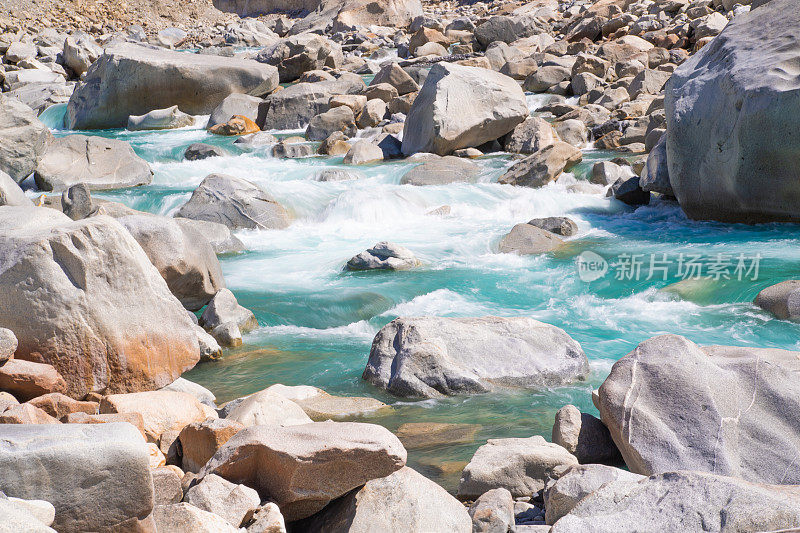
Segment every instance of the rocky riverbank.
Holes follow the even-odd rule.
[[[651,204],[678,206],[692,219],[732,222],[797,221],[795,196],[799,155],[797,129],[800,12],[794,0],[756,1],[751,5],[715,0],[477,3],[399,0],[291,3],[278,0],[195,2],[172,6],[84,6],[56,23],[57,7],[15,1],[0,30],[0,531],[406,532],[771,531],[800,528],[800,420],[797,413],[799,353],[774,346],[703,345],[679,334],[648,334],[630,353],[616,352],[598,381],[581,329],[522,316],[405,314],[381,323],[358,375],[376,397],[330,394],[307,375],[306,385],[285,385],[268,375],[269,385],[219,403],[214,391],[180,376],[226,358],[263,326],[242,293],[231,291],[221,259],[253,252],[255,237],[304,227],[297,210],[237,169],[206,171],[215,159],[244,161],[254,169],[264,158],[305,169],[314,183],[367,182],[370,169],[410,164],[397,185],[414,191],[484,185],[488,165],[504,162],[494,183],[520,197],[532,189],[585,195],[633,209]],[[550,433],[482,439],[468,462],[437,465],[461,474],[451,493],[412,467],[409,452],[428,445],[474,443],[480,425],[457,420],[433,423],[409,417],[393,432],[379,422],[407,402],[510,394],[560,398]],[[206,142],[188,142],[177,156],[204,173],[181,200],[158,214],[103,196],[157,187],[159,166],[114,132],[186,132],[207,129]],[[483,244],[492,257],[575,257],[590,241],[579,223],[567,216],[526,216],[509,225],[501,239]],[[334,268],[344,276],[386,279],[444,266],[390,238],[344,254]],[[750,309],[786,321],[800,317],[797,281],[763,287]],[[583,385],[581,407],[564,403],[560,389]],[[425,212],[431,226],[454,210],[444,203]],[[318,161],[337,161],[337,169],[318,170]],[[594,161],[583,178],[576,177],[586,158]]]

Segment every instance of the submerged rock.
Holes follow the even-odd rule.
[[[420,264],[419,260],[415,257],[411,251],[401,246],[390,242],[384,241],[378,243],[371,248],[355,256],[348,261],[345,267],[346,270],[356,271],[363,270],[405,270],[413,268]]]
[[[364,379],[399,396],[437,397],[443,394],[479,393],[488,391],[497,386],[513,386],[536,387],[559,385],[583,379],[588,372],[588,362],[579,344],[559,328],[527,318],[501,318],[495,317],[459,318],[421,317],[417,318],[398,318],[381,329],[374,339],[368,362],[363,374]]]
[[[498,248],[501,253],[516,253],[522,255],[530,255],[550,252],[558,248],[564,244],[564,241],[559,238],[552,232],[531,224],[526,223],[515,225],[510,232],[501,239]]]
[[[318,421],[362,415],[388,408],[386,404],[373,398],[365,397],[347,397],[331,395],[319,388],[310,386],[287,386],[280,384],[270,386],[267,390],[279,395],[297,404],[311,419]]]
[[[480,172],[480,167],[470,161],[454,156],[446,156],[431,160],[409,170],[401,179],[400,183],[420,186],[427,185],[440,185],[463,182],[473,182]]]
[[[193,125],[195,121],[193,117],[180,111],[177,105],[168,108],[151,111],[143,115],[137,116],[132,115],[128,117],[127,125],[127,129],[131,131],[148,130],[159,130],[179,128]]]

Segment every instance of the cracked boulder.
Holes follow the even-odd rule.
[[[599,390],[598,406],[602,419],[631,471],[646,475],[678,470],[696,470],[771,484],[800,484],[800,469],[796,467],[800,453],[800,413],[798,409],[800,353],[778,349],[722,346],[700,347],[682,336],[665,335],[648,339],[614,365],[610,374]]]

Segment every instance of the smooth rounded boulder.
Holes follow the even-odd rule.
[[[80,399],[90,391],[123,392],[159,388],[175,381],[182,372],[194,366],[199,358],[199,347],[193,324],[182,305],[171,293],[166,283],[137,242],[118,222],[104,215],[75,222],[57,211],[47,208],[1,207],[0,212],[0,326],[13,330],[19,343],[14,357],[53,365],[67,382],[67,394]]]
[[[193,117],[179,110],[178,106],[177,105],[164,109],[154,110],[139,116],[128,116],[127,129],[131,131],[152,130],[159,130],[179,128],[193,125],[196,121]]]
[[[488,317],[460,318],[426,317],[410,318],[401,317],[384,326],[375,337],[362,378],[401,397],[439,397],[443,395],[478,393],[488,392],[498,386],[527,387],[544,387],[561,385],[584,379],[588,373],[588,361],[579,344],[560,328],[525,317],[513,318]]]
[[[408,155],[419,152],[430,152],[445,156],[460,148],[475,147],[499,138],[511,131],[528,116],[529,112],[524,93],[518,83],[510,77],[490,70],[441,62],[433,66],[412,105],[404,125],[402,147],[403,154]]]
[[[673,335],[662,335],[646,341],[616,363],[600,388],[597,405],[602,419],[631,471],[645,475],[650,475],[675,470],[697,470],[773,484],[800,484],[800,470],[794,468],[800,443],[800,416],[797,408],[800,386],[796,378],[800,365],[800,353],[776,349],[723,346],[700,347],[684,337]]]
[[[756,9],[736,16],[719,35],[676,69],[665,86],[666,136],[666,153],[670,184],[684,212],[692,219],[710,219],[727,222],[800,221],[800,139],[796,134],[800,113],[800,79],[797,58],[800,53],[800,11],[793,0],[773,0]]]
[[[253,426],[240,431],[225,443],[201,470],[199,478],[212,473],[232,482],[246,485],[257,490],[263,500],[271,500],[277,503],[287,521],[293,521],[308,517],[324,508],[332,500],[339,497],[373,479],[384,477],[405,466],[406,452],[399,440],[385,428],[372,424],[327,421],[287,427],[273,426]]]
[[[104,52],[90,67],[83,82],[76,87],[68,104],[66,122],[71,129],[100,129],[125,127],[129,116],[143,115],[154,109],[164,109],[177,105],[183,112],[193,115],[209,115],[229,94],[238,93],[262,96],[272,92],[279,84],[276,67],[251,60],[211,55],[202,55],[152,48],[126,43],[107,48]]]

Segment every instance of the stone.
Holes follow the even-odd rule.
[[[792,468],[796,452],[797,419],[793,414],[797,383],[792,377],[800,367],[798,353],[784,350],[717,346],[700,347],[685,338],[675,335],[661,335],[645,341],[615,364],[599,391],[598,407],[601,417],[631,471],[649,475],[680,469],[689,469],[739,477],[753,481],[781,484],[797,484],[800,473]],[[635,389],[636,407],[631,409],[630,398]]]
[[[368,101],[368,97],[363,95],[335,95],[330,98],[329,103],[330,108],[332,109],[336,107],[345,106],[350,108],[354,114],[358,114]]]
[[[635,176],[628,178],[620,178],[609,188],[608,195],[628,205],[634,206],[643,205],[648,205],[651,199],[650,193],[641,189],[639,176]]]
[[[666,143],[666,135],[662,135],[659,140],[650,151],[647,158],[646,163],[639,180],[640,186],[644,191],[657,193],[671,197],[675,196],[669,177]]]
[[[421,48],[432,43],[442,48],[445,48],[445,55],[446,53],[446,47],[450,44],[448,39],[442,33],[435,29],[426,27],[420,27],[410,38],[408,44],[409,53],[415,56],[420,57],[426,55],[426,54],[418,52]]]
[[[243,93],[260,96],[270,93],[278,86],[278,72],[275,67],[250,60],[220,56],[191,54],[161,49],[152,49],[128,43],[109,46],[87,72],[84,82],[77,87],[70,98],[66,121],[71,129],[99,129],[124,127],[129,116],[143,114],[155,109],[162,109],[176,105],[183,111],[192,115],[208,115],[231,93]]]
[[[8,496],[25,499],[41,499],[51,503],[55,508],[54,530],[65,533],[88,531],[106,532],[148,530],[149,516],[153,508],[153,488],[148,463],[148,451],[143,438],[133,426],[123,423],[94,425],[66,424],[50,425],[0,425],[0,489]]]
[[[366,533],[377,531],[392,533],[468,533],[473,530],[470,517],[463,505],[444,489],[409,467],[405,467],[385,477],[370,480],[362,487],[333,502],[319,513],[300,523],[302,530],[317,533]]]
[[[617,481],[630,482],[634,483],[646,478],[644,476],[609,466],[597,464],[571,465],[557,469],[554,473],[555,479],[548,482],[543,493],[546,512],[546,522],[551,525],[567,514],[584,498],[607,483]]]
[[[181,533],[239,533],[239,528],[232,526],[223,518],[207,511],[202,510],[186,502],[167,505],[157,505],[153,511],[153,519],[158,531]]]
[[[635,100],[642,95],[656,95],[661,92],[665,84],[670,77],[672,73],[658,70],[645,69],[637,74],[631,82],[627,89],[631,100]]]
[[[212,157],[220,157],[230,155],[222,148],[217,146],[204,143],[193,143],[187,147],[184,153],[184,159],[190,161],[203,160]]]
[[[31,516],[43,526],[48,526],[52,524],[55,518],[55,507],[50,503],[43,500],[30,500],[11,497],[7,497],[3,494],[0,498],[4,504],[13,506],[17,512],[22,511]],[[36,531],[55,531],[48,527],[41,529],[33,529]],[[7,527],[14,525],[6,522],[4,525]],[[24,527],[19,530],[31,531]],[[30,523],[28,527],[32,527],[35,525]],[[4,517],[8,515],[3,512]]]
[[[0,391],[0,414],[7,409],[14,406],[19,405],[19,403],[14,396],[9,393],[4,391]]]
[[[506,533],[515,529],[514,499],[507,489],[501,487],[487,491],[478,498],[469,508],[469,513],[472,519],[472,533]]]
[[[419,261],[410,250],[391,242],[384,241],[378,243],[371,248],[355,256],[348,261],[344,270],[356,271],[365,270],[406,270],[411,269],[419,265]]]
[[[443,395],[486,392],[498,386],[535,387],[558,385],[582,379],[588,374],[588,364],[580,345],[559,328],[528,318],[477,317],[473,318],[445,318],[433,317],[405,318],[401,317],[384,326],[375,337],[367,364],[362,378],[398,396],[439,397]]]
[[[453,156],[447,156],[424,162],[405,173],[401,179],[400,183],[418,186],[433,185],[443,185],[453,183],[466,183],[473,182],[478,176],[480,172],[480,167],[472,162]]]
[[[231,229],[281,229],[289,226],[289,216],[285,209],[270,195],[249,181],[224,174],[209,174],[193,192],[189,201],[180,208],[176,214],[177,217],[221,223]]]
[[[137,155],[126,141],[75,134],[55,139],[49,144],[35,171],[35,183],[40,190],[61,192],[78,183],[84,183],[91,190],[117,189],[151,184],[153,173],[148,163]]]
[[[749,223],[800,219],[796,199],[800,197],[795,187],[800,153],[797,140],[792,133],[797,119],[794,112],[800,95],[794,65],[800,46],[797,30],[800,26],[800,14],[791,9],[791,0],[772,0],[759,8],[735,17],[713,41],[680,65],[665,86],[666,148],[670,182],[680,205],[689,218]],[[774,20],[782,20],[779,26],[774,26]],[[774,29],[765,35],[764,27]]]
[[[305,144],[299,140],[303,138],[289,138],[281,141],[272,147],[272,156],[276,158],[303,158],[313,155],[313,148],[309,144]]]
[[[14,99],[5,97],[0,95],[0,171],[10,176],[13,181],[19,183],[29,176],[36,168],[43,156],[48,145],[52,140],[52,136],[47,128],[30,108]]]
[[[229,254],[243,251],[245,248],[243,243],[232,233],[231,229],[220,223],[203,220],[197,220],[179,217],[175,217],[175,221],[183,228],[190,228],[202,234],[209,243],[216,254]]]
[[[365,397],[344,397],[331,395],[321,389],[310,386],[287,386],[280,384],[275,384],[265,390],[279,395],[295,403],[314,421],[319,421],[370,414],[376,411],[389,408],[386,404],[373,398]]]
[[[526,223],[531,225],[561,236],[572,236],[578,232],[578,226],[572,219],[565,217],[547,217],[545,218],[538,218],[532,219]]]
[[[593,165],[589,181],[593,183],[606,186],[615,184],[619,179],[628,179],[636,176],[629,165],[620,165],[611,161],[600,161]]]
[[[759,292],[754,301],[755,305],[771,313],[782,320],[800,320],[800,281],[794,280],[789,280],[767,287]]]
[[[100,414],[124,413],[140,413],[143,417],[145,433],[148,442],[156,444],[165,455],[171,455],[177,452],[170,449],[174,444],[183,428],[189,424],[205,420],[213,410],[206,408],[192,395],[181,392],[159,390],[124,394],[117,394],[106,396],[101,400],[99,408]]]
[[[528,255],[546,253],[555,250],[564,244],[563,240],[555,236],[554,233],[531,224],[516,224],[509,233],[502,238],[498,246],[500,253],[516,253],[520,255]]]
[[[250,518],[255,510],[260,504],[260,498],[257,492],[253,489],[240,484],[234,484],[214,474],[207,474],[200,482],[189,489],[185,496],[184,501],[200,509],[216,514],[235,527],[239,527]]]
[[[257,97],[241,93],[234,93],[225,97],[211,113],[206,128],[209,129],[219,124],[223,124],[229,121],[233,116],[244,116],[252,121],[256,121],[258,116],[258,108],[263,100]]]
[[[555,444],[547,442],[539,435],[527,438],[490,439],[478,449],[464,470],[458,488],[458,497],[462,499],[474,499],[492,489],[505,488],[515,497],[528,497],[543,489],[551,471],[559,466],[577,464],[577,459],[563,448]]]
[[[326,182],[347,181],[360,179],[364,179],[365,177],[362,173],[341,169],[327,169],[319,172],[316,176],[317,181]]]
[[[139,431],[143,438],[146,438],[145,434],[143,416],[139,413],[95,414],[91,415],[81,412],[76,412],[65,415],[63,422],[69,424],[95,424],[118,423],[127,423],[133,425]]]
[[[499,73],[479,68],[442,63],[433,66],[412,105],[404,125],[402,148],[403,154],[410,155],[419,152],[429,152],[446,155],[457,149],[478,146],[497,139],[511,131],[530,114],[524,94],[515,80]]]
[[[576,147],[585,147],[589,140],[589,132],[586,126],[582,121],[575,119],[567,119],[556,122],[554,126],[557,134],[560,139],[569,144]]]
[[[343,159],[343,163],[346,164],[356,165],[373,163],[384,160],[384,154],[382,149],[378,146],[367,140],[360,140],[353,143]]]
[[[58,420],[48,414],[43,410],[25,402],[24,404],[14,405],[0,413],[0,424],[20,424],[24,425],[33,424],[59,424]]]
[[[608,464],[621,464],[622,458],[605,425],[598,418],[586,413],[582,413],[573,404],[562,407],[556,414],[552,432],[552,442],[561,446],[574,455],[581,464],[593,463]]]
[[[136,116],[132,115],[128,117],[127,125],[127,129],[131,131],[150,130],[159,130],[180,128],[193,125],[196,121],[193,117],[180,111],[177,105],[164,109],[154,110],[142,115]]]
[[[346,106],[340,106],[332,108],[325,112],[315,116],[311,120],[306,130],[306,139],[313,141],[321,141],[325,139],[335,132],[342,132],[345,136],[350,137],[354,136],[357,130],[355,122],[355,117],[352,109]]]
[[[267,389],[246,397],[227,414],[225,418],[243,424],[244,426],[265,425],[290,426],[310,423],[312,421],[299,405],[281,395]]]
[[[5,52],[5,59],[7,62],[15,64],[25,60],[35,59],[37,56],[37,47],[32,43],[18,42],[12,42],[7,48]]]
[[[562,82],[569,80],[571,76],[571,69],[558,65],[547,65],[539,68],[525,79],[523,85],[524,90],[537,93],[545,92]]]
[[[54,367],[48,364],[29,361],[17,358],[8,360],[0,367],[0,390],[9,392],[21,401],[27,401],[42,395],[54,392],[65,392],[67,388],[66,382]]]
[[[85,183],[79,183],[70,187],[63,192],[61,198],[61,205],[63,213],[68,216],[73,220],[81,220],[96,213],[97,209],[92,200],[89,186]]]
[[[734,478],[700,472],[681,471],[665,473],[636,482],[617,481],[608,483],[584,498],[576,507],[553,526],[552,533],[579,532],[593,533],[626,531],[633,529],[641,531],[767,531],[790,530],[800,524],[800,494],[795,486],[780,486],[749,482]]]
[[[387,84],[395,88],[398,93],[393,96],[403,95],[419,91],[420,87],[412,77],[395,62],[391,62],[382,66],[369,85],[370,88],[379,89],[382,84]],[[368,99],[379,98],[378,94],[370,93],[369,90],[365,93]],[[388,94],[382,99],[387,102],[391,100],[391,96]]]
[[[1,533],[15,533],[19,531],[24,531],[27,533],[55,533],[54,529],[47,527],[52,523],[52,519],[48,522],[41,519],[41,514],[33,510],[29,504],[33,503],[40,504],[48,504],[54,513],[54,509],[50,503],[39,500],[24,500],[13,498],[0,497],[0,514],[3,518],[3,522],[0,526]]]
[[[537,117],[529,117],[514,128],[514,130],[505,138],[504,145],[505,151],[516,153],[532,154],[537,152],[554,143],[559,139],[553,128],[548,122],[541,118]]]
[[[98,406],[98,402],[88,401],[79,401],[71,398],[61,393],[55,392],[45,394],[29,400],[28,403],[36,407],[41,409],[51,416],[59,420],[72,413],[80,412],[92,415],[97,414]]]
[[[286,528],[284,520],[279,508],[274,502],[267,502],[254,511],[252,523],[247,528],[247,533],[286,533]]]
[[[254,426],[241,430],[224,444],[200,472],[200,477],[210,474],[216,474],[234,483],[241,483],[257,490],[262,499],[269,499],[277,503],[287,521],[293,521],[308,517],[324,508],[328,503],[370,480],[387,476],[405,465],[406,452],[396,437],[383,427],[371,424],[328,421],[287,427],[273,426]]]
[[[499,179],[497,183],[538,188],[558,179],[562,173],[569,170],[582,160],[582,151],[560,140],[546,146],[535,153],[515,163]]]
[[[16,182],[6,173],[0,170],[0,206],[23,206],[32,207],[33,205],[32,201],[28,198]]]
[[[189,424],[182,429],[179,436],[182,452],[182,468],[188,472],[199,472],[223,444],[244,427],[241,423],[225,418],[208,418],[203,421]]]
[[[15,351],[16,351],[18,344],[17,338],[11,330],[4,328],[0,328],[0,367],[12,359]]]
[[[172,467],[161,466],[151,471],[154,487],[154,500],[156,506],[163,505],[169,505],[180,502],[183,498],[183,492],[181,482],[181,478]]]
[[[375,127],[377,126],[382,122],[387,111],[387,105],[382,99],[373,99],[368,101],[365,106],[358,115],[357,120],[357,124],[360,129],[365,129]]]
[[[208,131],[212,134],[226,136],[236,136],[247,135],[259,132],[260,130],[255,121],[245,116],[239,115],[233,115],[230,119],[223,123],[218,124],[209,127]]]
[[[277,66],[281,84],[297,80],[304,72],[321,69],[326,66],[336,68],[342,63],[343,57],[340,45],[320,35],[312,33],[297,34],[278,41],[260,51],[256,57],[257,61]]]
[[[271,146],[278,143],[278,139],[273,135],[267,132],[260,131],[255,133],[240,136],[235,140],[233,144],[245,150],[254,150],[261,147]]]
[[[193,396],[203,404],[216,410],[215,396],[210,390],[196,383],[181,377],[172,383],[158,390],[173,391],[187,393]]]
[[[74,72],[76,76],[80,76],[86,72],[89,68],[102,54],[103,50],[90,35],[81,32],[65,38],[62,54],[64,65],[70,68]]]
[[[477,432],[481,427],[476,424],[432,423],[423,422],[419,423],[403,423],[395,433],[407,449],[422,449],[435,446],[472,443]]]
[[[238,337],[238,343],[241,344],[241,335],[257,327],[258,323],[253,313],[239,304],[232,292],[227,289],[221,289],[214,297],[204,311],[199,320],[200,325],[211,332],[211,334],[221,345],[228,346],[235,345],[231,341]],[[233,339],[229,338],[229,335],[224,332],[228,330],[233,330]]]
[[[533,15],[519,15],[515,13],[514,16],[506,15],[501,15],[493,16],[484,22],[477,25],[474,31],[475,37],[479,44],[485,48],[491,43],[497,41],[501,41],[507,43],[511,43],[520,39],[534,35],[542,31],[541,26]]]
[[[392,102],[395,99],[399,98],[398,90],[391,84],[387,82],[375,83],[373,79],[369,86],[364,90],[364,94],[368,100],[371,99],[380,99],[388,103]],[[409,75],[409,79],[416,84],[416,82]],[[414,91],[407,94],[415,94],[417,91]],[[400,69],[403,73],[408,76],[408,74]]]

